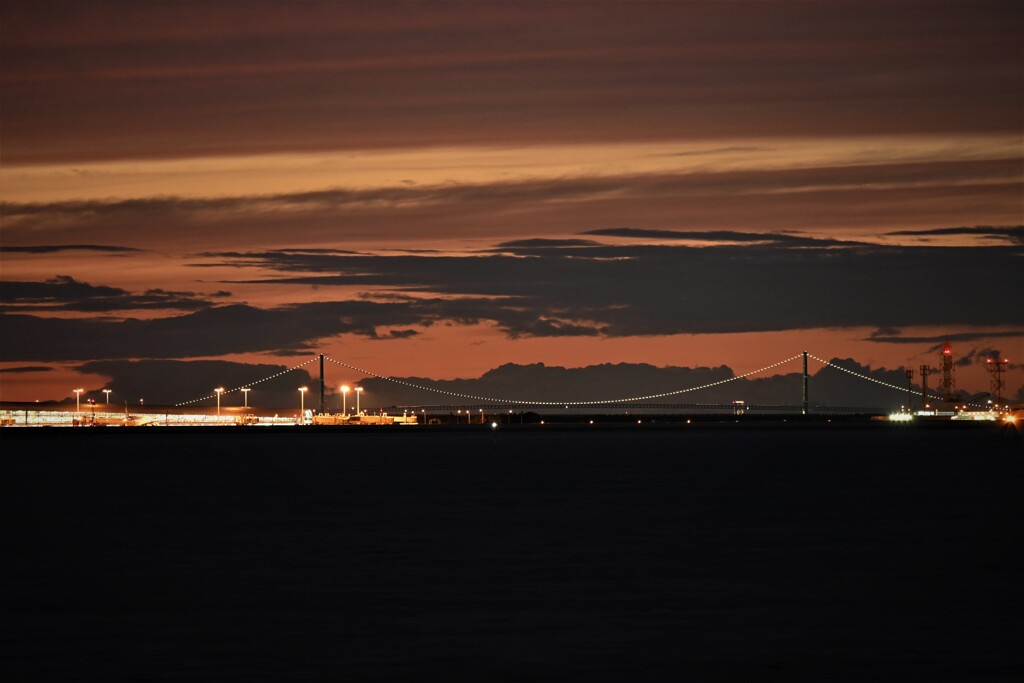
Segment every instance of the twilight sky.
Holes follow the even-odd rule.
[[[178,403],[244,384],[322,354],[384,376],[473,379],[508,363],[567,367],[628,363],[748,372],[807,350],[823,358],[848,358],[875,370],[938,364],[942,343],[953,343],[958,387],[974,393],[989,390],[983,359],[993,352],[1011,358],[1005,394],[1024,401],[1024,5],[1015,1],[881,1],[405,2],[223,1],[69,2],[4,0],[0,8],[0,259],[0,401],[65,400],[79,386],[95,397],[108,386],[123,400]],[[363,375],[329,366],[329,391]],[[623,378],[596,400],[645,391]],[[297,383],[288,378],[277,389],[292,401]]]

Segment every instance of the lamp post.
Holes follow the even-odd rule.
[[[112,390],[108,389],[104,389],[103,392],[106,396],[106,404],[108,404],[109,406],[110,400],[109,402],[109,397]]]
[[[80,411],[80,395],[84,392],[84,388],[78,388],[73,390],[76,396],[76,419],[80,419],[79,413]]]
[[[350,387],[347,385],[342,385],[340,389],[343,397],[343,416],[347,416],[347,394],[350,390]]]
[[[223,387],[219,387],[214,390],[216,395],[217,401],[217,420],[219,423],[221,414],[220,408],[221,398],[221,394],[225,391]]]
[[[355,387],[354,391],[356,392],[357,410],[357,415],[361,414],[360,413],[360,407],[359,409],[360,401],[360,395],[363,390],[363,387]]]
[[[300,393],[300,424],[304,426],[304,394],[308,391],[308,387],[303,386],[298,389]]]
[[[251,388],[245,387],[244,387],[240,389],[243,393],[244,401],[244,407],[247,408],[248,406],[247,396],[249,391],[251,391]]]
[[[481,424],[485,424],[485,418],[483,409],[479,409],[479,411],[481,415]]]

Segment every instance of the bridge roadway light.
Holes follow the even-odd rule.
[[[305,424],[304,419],[304,394],[308,391],[308,387],[303,386],[298,389],[300,393],[300,424],[303,425]]]
[[[363,387],[355,387],[354,390],[356,392],[357,410],[357,415],[361,415],[359,406],[360,404],[360,395],[363,390]]]
[[[216,395],[217,401],[217,417],[218,423],[220,420],[221,413],[220,408],[220,402],[221,394],[225,391],[223,387],[219,387],[214,389]]]
[[[106,404],[109,405],[110,401],[109,402],[110,393],[113,391],[109,389],[105,389],[101,391],[106,395]]]
[[[80,395],[84,392],[84,388],[78,388],[73,390],[76,396],[76,417],[80,410]]]
[[[252,388],[244,387],[240,389],[243,393],[244,401],[244,407],[246,408],[248,407],[247,396],[249,391],[250,393],[251,389]]]
[[[343,397],[343,416],[347,416],[347,394],[350,390],[350,387],[347,385],[342,385],[340,389]]]

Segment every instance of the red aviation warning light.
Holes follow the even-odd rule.
[[[1005,387],[1005,381],[1002,377],[1010,361],[1006,358],[1000,359],[1000,355],[995,355],[987,359],[987,369],[992,375],[990,393],[995,404],[998,405],[1002,398],[1002,391]]]

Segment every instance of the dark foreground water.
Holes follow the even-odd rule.
[[[1013,428],[759,427],[741,429],[488,431],[393,428],[298,433],[236,427],[211,434],[171,429],[3,429],[4,577],[4,681],[880,681],[1011,681],[1024,676],[1021,543],[1024,448]]]

